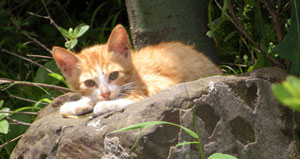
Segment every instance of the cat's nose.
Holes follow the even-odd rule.
[[[111,93],[109,90],[108,92],[102,93],[101,96],[105,98],[107,100],[108,100]]]

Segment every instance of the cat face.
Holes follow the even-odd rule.
[[[96,45],[89,48],[83,49],[79,54],[75,54],[69,51],[59,47],[54,47],[52,51],[53,52],[53,56],[58,66],[63,74],[67,80],[68,84],[72,87],[73,90],[79,93],[83,96],[88,96],[97,101],[102,100],[109,100],[117,98],[123,95],[129,88],[133,79],[134,70],[133,65],[131,60],[130,49],[130,44],[126,30],[120,25],[115,27],[110,36],[107,44],[101,45]]]

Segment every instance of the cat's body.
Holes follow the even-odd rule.
[[[72,89],[83,97],[78,101],[66,103],[61,107],[60,112],[63,116],[70,115],[79,115],[87,113],[93,110],[95,116],[103,114],[108,112],[122,109],[128,105],[147,97],[151,96],[164,89],[179,83],[195,80],[203,76],[217,74],[221,74],[221,71],[209,60],[202,54],[196,51],[193,47],[177,42],[162,43],[154,46],[148,46],[136,52],[131,51],[127,33],[125,29],[119,24],[112,32],[107,44],[97,45],[84,49],[77,55],[70,52],[62,48],[56,47],[53,48],[53,56]]]

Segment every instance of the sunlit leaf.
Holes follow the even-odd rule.
[[[281,103],[290,108],[297,111],[300,111],[300,79],[297,78],[293,76],[289,76],[286,81],[280,84],[273,84],[272,87],[272,91],[275,96]]]
[[[212,154],[212,155],[207,158],[209,159],[237,159],[237,158],[231,155],[220,153],[216,153]]]
[[[0,120],[1,120],[7,116],[9,116],[9,113],[0,113]],[[4,111],[7,112],[11,110],[8,108],[2,108],[1,111]]]
[[[0,133],[5,134],[7,134],[9,129],[9,124],[7,120],[1,120],[0,123]]]
[[[62,35],[67,38],[71,39],[72,38],[67,30],[61,27],[58,27],[59,30]]]
[[[163,124],[167,124],[171,125],[176,126],[182,129],[186,132],[191,136],[195,138],[198,138],[198,135],[196,133],[189,129],[180,125],[174,123],[163,121],[154,121],[150,122],[146,122],[133,125],[113,131],[112,133],[122,132],[125,131],[132,130],[136,129],[143,128],[151,126]]]
[[[38,107],[38,105],[42,102],[44,102],[50,104],[51,102],[51,100],[47,98],[44,98],[38,101],[34,104],[34,107]]]
[[[70,49],[74,48],[78,42],[78,40],[76,39],[75,39],[71,40],[71,42]]]
[[[69,87],[63,76],[57,73],[49,73],[48,75],[62,82],[67,86]]]
[[[79,25],[75,28],[73,33],[74,33],[75,38],[78,38],[82,36],[89,28],[89,26],[84,24],[81,24]]]

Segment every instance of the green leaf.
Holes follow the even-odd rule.
[[[222,10],[222,18],[226,16],[225,15],[227,8],[228,4],[228,0],[224,0]]]
[[[225,42],[231,39],[237,32],[238,31],[234,31],[230,33],[224,38],[224,40]]]
[[[180,125],[174,123],[163,121],[154,121],[150,122],[146,122],[133,125],[123,128],[116,130],[110,133],[114,133],[121,132],[131,130],[142,128],[148,127],[151,126],[163,124],[167,124],[171,125],[176,126],[182,129],[186,132],[191,136],[195,138],[198,138],[198,135],[196,133],[189,129]]]
[[[50,104],[51,102],[51,100],[47,98],[44,98],[38,101],[34,104],[34,107],[38,107],[38,106],[41,102],[45,102]]]
[[[69,28],[68,33],[71,38],[69,39],[75,39],[75,34],[74,36],[73,28]]]
[[[59,83],[60,81],[56,79],[52,78],[49,78],[49,72],[42,68],[39,68],[37,72],[35,78],[34,76],[34,81],[40,83],[52,84],[55,85]],[[51,70],[51,71],[55,72],[59,72],[59,69],[56,64],[54,60],[53,60],[51,61],[50,61],[44,64],[44,66]]]
[[[70,49],[73,49],[76,45],[78,42],[78,40],[77,39],[73,39],[72,38],[71,43]]]
[[[207,158],[209,159],[237,159],[237,158],[231,155],[220,153],[216,153],[212,154],[212,155]]]
[[[0,120],[1,120],[7,116],[11,115],[9,114],[11,113],[0,113]],[[7,108],[2,108],[1,111],[9,111],[11,109]]]
[[[78,38],[82,36],[89,28],[89,26],[85,24],[81,24],[77,26],[74,30],[74,34],[75,38]]]
[[[213,34],[211,30],[207,32],[206,35],[207,37],[212,38],[213,36]]]
[[[73,38],[72,37],[67,30],[63,28],[58,26],[58,29],[63,36],[69,39]]]
[[[253,66],[253,70],[260,68],[263,68],[265,65],[265,56],[263,54],[256,52],[256,56],[257,58],[254,65]],[[252,71],[250,68],[246,71],[248,72]]]
[[[4,100],[0,100],[0,108],[3,106],[4,102]]]
[[[298,0],[290,0],[291,8],[291,25],[286,36],[284,38],[281,43],[274,48],[274,52],[278,54],[280,57],[288,59],[291,61],[291,69],[290,73],[297,76],[300,76],[300,47],[299,42],[300,44],[300,1]]]
[[[7,134],[9,129],[9,124],[7,120],[1,120],[0,123],[0,133],[5,134]]]
[[[186,145],[189,144],[187,145],[192,144],[199,144],[199,142],[183,142],[179,143],[175,146],[181,146]]]
[[[40,110],[42,109],[38,107],[34,107],[30,106],[31,107],[23,107],[15,110],[10,114],[16,114],[14,113],[20,112],[26,110]]]
[[[288,76],[286,81],[280,84],[273,84],[272,87],[272,91],[275,96],[281,103],[290,108],[297,111],[300,111],[300,79],[297,78],[293,76]]]
[[[50,73],[48,74],[51,78],[52,77],[62,82],[67,86],[70,88],[65,80],[63,76],[57,73]]]
[[[169,122],[161,121],[155,121],[151,122],[145,122],[133,125],[123,128],[116,130],[110,133],[114,133],[121,132],[131,130],[142,128],[161,124],[166,124]]]
[[[222,65],[219,67],[227,69],[233,72],[234,75],[237,75],[238,73],[236,70],[229,66],[225,65]]]

